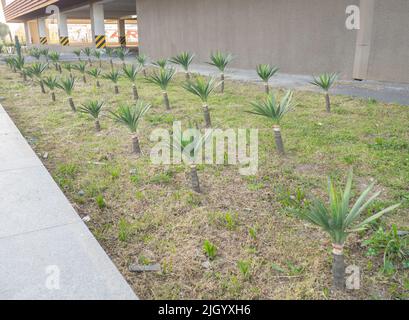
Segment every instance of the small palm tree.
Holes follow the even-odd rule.
[[[72,95],[76,80],[75,77],[69,77],[67,78],[62,78],[58,84],[58,88],[62,89],[67,95],[68,97],[69,104],[73,112],[76,112],[76,108],[72,98]]]
[[[40,49],[40,52],[42,56],[44,56],[45,59],[47,63],[47,67],[48,69],[49,55],[49,49],[47,48],[42,48],[44,49]]]
[[[165,69],[168,63],[168,60],[166,59],[159,59],[157,60],[153,62],[152,61],[152,65],[153,65],[161,69]]]
[[[146,69],[148,62],[149,59],[147,55],[143,54],[140,54],[136,56],[136,59],[142,70],[144,77],[146,77],[147,76],[146,71]]]
[[[72,65],[72,68],[80,72],[82,76],[83,82],[84,84],[87,83],[86,76],[86,63],[84,62],[80,62],[80,63]]]
[[[159,73],[155,72],[151,75],[147,77],[147,81],[148,81],[159,86],[163,91],[163,93],[164,103],[167,110],[170,110],[170,105],[167,90],[167,88],[175,73],[175,69],[173,68],[166,68],[162,69],[162,67],[159,71]]]
[[[136,81],[138,74],[141,70],[141,68],[140,66],[136,67],[135,65],[130,65],[132,66],[125,66],[123,69],[123,73],[126,78],[132,83],[133,97],[136,102],[139,98],[138,91],[136,85]]]
[[[99,49],[94,49],[92,53],[94,57],[98,60],[99,64],[99,67],[102,68],[102,61],[101,59],[102,55],[102,51]]]
[[[170,59],[171,62],[175,64],[180,65],[185,70],[186,80],[190,80],[190,77],[189,68],[195,56],[195,55],[188,52],[182,52],[182,53]]]
[[[99,118],[104,102],[95,100],[92,100],[92,101],[85,102],[87,103],[81,105],[78,109],[79,112],[90,115],[95,121],[95,128],[97,132],[101,131],[101,127],[100,125]]]
[[[116,53],[119,59],[122,61],[123,67],[125,67],[125,60],[128,55],[129,57],[130,52],[129,49],[121,47],[117,49],[116,48]]]
[[[88,60],[89,65],[92,66],[92,60],[91,55],[92,57],[92,52],[91,48],[87,47],[83,49],[82,52],[84,53]]]
[[[207,140],[211,139],[213,133],[212,130],[206,130],[205,135],[200,135],[200,132],[197,132],[199,136],[191,137],[188,139],[184,139],[183,135],[173,137],[170,147],[172,150],[173,154],[181,152],[184,163],[190,166],[190,178],[191,186],[192,190],[198,193],[201,193],[200,182],[197,172],[197,164],[201,159],[197,158],[202,154],[200,151],[203,147]]]
[[[202,78],[197,78],[195,82],[186,82],[183,86],[186,90],[200,98],[203,104],[203,110],[206,127],[209,128],[211,127],[211,119],[209,111],[208,103],[208,99],[210,95],[214,90],[220,83],[216,84],[216,79],[213,78],[205,82]]]
[[[49,59],[51,60],[55,67],[56,71],[60,71],[58,72],[62,73],[62,71],[60,63],[60,55],[59,53],[55,51],[51,51],[48,55]]]
[[[113,120],[117,122],[126,126],[130,131],[132,135],[132,153],[136,154],[140,154],[141,150],[138,136],[137,131],[139,124],[144,115],[148,112],[151,107],[152,106],[141,101],[138,101],[135,106],[131,107],[127,105],[120,106],[117,112],[110,112]]]
[[[57,101],[56,100],[55,89],[58,88],[58,81],[56,77],[48,76],[49,77],[45,77],[43,81],[44,81],[45,86],[47,86],[51,93],[51,97],[53,102]]]
[[[114,51],[112,48],[106,47],[104,50],[105,53],[109,58],[111,69],[114,69],[113,59]]]
[[[267,97],[264,101],[260,102],[252,102],[253,110],[248,112],[252,114],[259,115],[269,118],[273,123],[273,128],[275,137],[276,147],[280,154],[284,154],[285,152],[281,134],[280,123],[285,114],[291,111],[294,107],[293,103],[292,105],[293,91],[289,90],[281,100],[278,104],[274,95],[272,95]]]
[[[63,68],[69,72],[69,76],[71,77],[73,76],[72,74],[73,64],[69,63],[64,63],[62,66]]]
[[[233,57],[230,53],[226,54],[219,51],[216,52],[211,54],[210,59],[211,61],[207,63],[216,67],[220,70],[221,74],[220,76],[221,78],[221,91],[223,94],[225,85],[224,83],[225,81],[225,77],[224,73],[227,66],[233,59]]]
[[[100,84],[99,80],[101,76],[102,72],[103,71],[99,68],[93,68],[86,72],[96,80],[96,87],[99,88],[100,88]]]
[[[48,65],[45,63],[35,62],[37,63],[33,63],[28,69],[28,71],[39,84],[41,89],[41,91],[44,95],[46,93],[45,90],[43,80],[43,75],[44,71],[48,68]]]
[[[34,58],[38,61],[40,61],[40,59],[42,55],[39,49],[34,47],[35,48],[30,49],[29,54],[30,56]]]
[[[265,85],[265,90],[266,94],[269,94],[269,85],[268,83],[270,79],[271,78],[278,72],[279,68],[275,66],[271,66],[268,64],[259,64],[257,67],[257,73],[259,76],[263,81]]]
[[[317,77],[314,76],[312,81],[310,83],[316,86],[321,88],[325,93],[326,107],[327,112],[331,113],[331,104],[330,100],[329,91],[334,84],[338,78],[338,73],[326,73],[322,74]]]
[[[73,52],[76,56],[79,62],[81,62],[81,55],[82,51],[79,49],[75,50]]]
[[[352,169],[349,173],[344,191],[340,190],[329,178],[328,181],[329,206],[325,203],[317,199],[313,201],[312,205],[304,211],[298,213],[300,217],[320,227],[330,235],[333,245],[333,288],[343,290],[345,286],[345,268],[343,252],[344,245],[347,238],[350,233],[362,231],[372,222],[379,218],[386,213],[396,209],[400,204],[393,205],[365,219],[359,223],[356,222],[362,213],[366,211],[378,196],[381,192],[376,192],[367,199],[374,186],[374,182],[359,196],[354,205],[350,208],[350,202],[352,194],[351,190],[353,177]]]
[[[26,70],[25,65],[25,58],[22,56],[15,56],[17,57],[13,58],[13,64],[16,70],[18,70],[20,74],[24,79],[25,82],[27,79],[27,75],[25,71]]]
[[[111,70],[109,73],[102,75],[103,78],[109,80],[111,80],[114,84],[114,86],[115,94],[119,94],[119,91],[118,82],[121,74],[120,73],[118,70]]]

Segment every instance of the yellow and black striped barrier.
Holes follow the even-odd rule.
[[[60,44],[63,46],[68,46],[69,44],[69,40],[68,36],[61,36],[60,39]]]
[[[105,48],[106,46],[106,39],[105,35],[97,35],[96,37],[95,35],[95,40],[96,48],[100,49],[101,48]]]
[[[46,45],[48,43],[47,38],[48,37],[40,37],[40,44],[42,45]]]
[[[121,46],[124,47],[126,46],[126,36],[119,36],[119,41]]]

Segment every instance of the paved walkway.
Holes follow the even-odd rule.
[[[134,293],[83,222],[11,120],[0,104],[0,299],[137,299]]]

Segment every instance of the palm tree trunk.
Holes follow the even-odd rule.
[[[115,94],[119,94],[119,89],[118,85],[115,84],[114,88],[115,92]]]
[[[145,67],[142,72],[143,72],[144,77],[148,76],[147,75]]]
[[[196,165],[191,165],[190,174],[191,180],[191,184],[193,191],[199,193],[201,192],[199,180],[198,176],[197,171]]]
[[[99,59],[99,67],[102,68],[102,61],[103,60]]]
[[[221,73],[221,93],[224,93],[225,81],[225,77],[224,73]]]
[[[26,83],[27,80],[27,77],[26,73],[23,73],[23,79]]]
[[[139,98],[138,91],[136,86],[133,82],[132,86],[133,92],[133,97],[136,102]]]
[[[328,93],[325,94],[326,106],[326,110],[329,114],[331,111],[331,107],[330,98]]]
[[[62,74],[62,68],[60,63],[59,65],[58,63],[59,73]]]
[[[203,104],[203,110],[205,122],[206,128],[210,128],[211,126],[211,120],[208,106],[205,102],[205,104]]]
[[[85,74],[83,76],[83,83],[86,84],[87,82]]]
[[[113,60],[111,57],[110,60],[111,70],[115,69],[114,68]]]
[[[268,96],[269,94],[270,89],[269,91],[269,85],[267,81],[265,84],[265,92]]]
[[[274,125],[273,127],[275,138],[276,147],[279,153],[283,155],[285,154],[284,146],[283,144],[280,127],[279,125]]]
[[[333,265],[332,269],[333,277],[333,289],[338,290],[344,290],[345,288],[345,267],[343,251],[343,245],[335,244],[333,244]]]
[[[68,98],[69,104],[73,112],[76,112],[76,108],[74,103],[72,97],[70,97]]]
[[[187,70],[185,73],[186,81],[189,81],[190,79],[190,74]]]
[[[96,119],[95,122],[95,128],[97,132],[101,131],[101,128],[100,123],[98,119]]]
[[[133,135],[132,138],[132,153],[137,154],[141,154],[141,151],[138,137],[135,135]]]
[[[96,85],[99,89],[101,86],[99,80],[96,81]]]
[[[40,82],[41,91],[44,95],[46,93],[43,82],[41,79]]]
[[[55,92],[53,90],[51,93],[52,101],[55,102],[56,100]]]
[[[59,71],[58,65],[56,62],[55,64],[54,67],[55,65],[55,70],[58,71]]]
[[[164,91],[163,94],[164,103],[167,110],[170,110],[171,109],[169,100],[168,95],[166,91]]]

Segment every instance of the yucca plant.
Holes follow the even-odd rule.
[[[179,65],[184,69],[186,77],[186,80],[190,80],[190,77],[189,68],[195,56],[195,55],[188,52],[183,52],[178,55],[170,59],[171,62],[175,64]]]
[[[216,52],[211,54],[210,59],[211,61],[207,63],[218,68],[221,73],[220,78],[221,76],[221,90],[222,94],[224,92],[225,84],[225,75],[224,73],[227,66],[233,59],[232,55],[228,53],[223,53],[219,51]]]
[[[67,95],[69,104],[73,112],[76,112],[76,108],[73,100],[72,95],[74,88],[76,80],[76,78],[74,77],[69,77],[65,78],[62,78],[58,84],[58,88],[62,89]]]
[[[46,77],[45,77],[43,81],[45,86],[47,86],[51,93],[51,97],[53,102],[57,101],[56,100],[55,89],[58,88],[58,81],[56,77],[48,76]]]
[[[133,97],[136,102],[139,98],[139,96],[138,91],[136,85],[136,81],[138,74],[141,70],[141,68],[140,66],[136,67],[135,65],[131,65],[129,66],[125,66],[123,69],[123,73],[126,78],[130,81],[131,81],[132,85]]]
[[[146,77],[147,76],[146,71],[146,69],[148,62],[149,59],[147,55],[143,54],[140,54],[136,56],[136,59],[142,70],[144,77]]]
[[[351,169],[348,176],[344,191],[340,189],[328,178],[328,182],[329,206],[325,203],[317,199],[313,201],[309,208],[298,213],[300,217],[322,228],[322,230],[329,234],[332,240],[333,254],[333,285],[334,289],[343,290],[345,287],[345,268],[343,251],[345,242],[350,233],[362,231],[371,223],[386,213],[396,209],[400,204],[393,205],[376,213],[365,219],[361,222],[357,222],[362,213],[366,213],[370,206],[379,195],[380,191],[370,195],[375,183],[372,183],[357,199],[351,208],[350,203],[352,196],[352,190],[353,173]]]
[[[206,130],[205,134],[201,135],[199,131],[197,131],[197,135],[186,140],[182,135],[178,136],[174,136],[171,142],[171,149],[173,154],[182,152],[181,153],[184,163],[190,167],[190,181],[192,190],[198,193],[201,193],[200,182],[197,172],[197,163],[203,160],[198,157],[203,154],[200,152],[205,144],[212,136],[212,130]]]
[[[101,76],[102,72],[103,71],[99,68],[93,68],[86,72],[95,79],[96,83],[96,87],[99,88],[100,88],[100,84],[99,80]]]
[[[104,102],[102,101],[92,100],[92,101],[85,102],[87,103],[81,105],[78,109],[78,111],[82,113],[87,114],[93,118],[95,122],[95,128],[97,132],[101,131],[101,125],[100,127],[99,117],[104,104]]]
[[[49,60],[49,49],[47,48],[42,48],[44,49],[40,49],[40,52],[43,57],[44,57],[47,64],[47,69],[49,65],[48,66]]]
[[[79,62],[78,64],[74,64],[72,65],[72,69],[79,71],[81,73],[84,85],[86,82],[87,84],[86,73],[86,63],[84,62]]]
[[[213,78],[207,81],[206,81],[201,78],[197,78],[194,82],[189,81],[183,84],[183,89],[184,88],[191,93],[197,96],[201,99],[206,127],[209,128],[211,127],[211,119],[209,111],[208,103],[208,99],[210,95],[214,90],[220,83],[216,83],[216,79]]]
[[[69,63],[64,63],[62,66],[63,68],[69,72],[69,76],[71,77],[73,76],[72,74],[73,64]]]
[[[256,69],[259,76],[263,81],[265,86],[265,90],[266,94],[269,94],[269,85],[268,83],[271,78],[278,72],[279,68],[275,66],[271,66],[268,64],[259,64]]]
[[[104,50],[105,53],[109,58],[111,69],[114,69],[113,59],[114,51],[112,48],[106,47]]]
[[[57,72],[58,70],[61,74],[62,72],[62,71],[60,63],[60,55],[59,53],[55,51],[51,51],[48,55],[49,58],[54,65]]]
[[[115,52],[119,59],[122,61],[123,67],[125,67],[125,60],[128,55],[129,57],[130,52],[129,49],[121,47],[119,48],[117,48]]]
[[[111,112],[111,118],[118,123],[126,126],[130,131],[132,135],[132,153],[137,154],[141,154],[141,150],[139,140],[137,133],[137,130],[143,116],[148,112],[152,105],[142,102],[140,99],[134,106],[124,105],[120,106],[117,112]]]
[[[152,61],[152,65],[153,65],[161,69],[165,69],[166,68],[168,63],[168,59],[159,59],[157,60],[153,62]]]
[[[93,53],[91,48],[87,47],[82,50],[85,56],[87,57],[89,65],[92,66],[92,53]]]
[[[17,57],[13,58],[13,62],[15,69],[19,71],[20,74],[24,79],[25,82],[27,79],[27,75],[25,71],[25,58],[22,56],[15,56]]]
[[[74,50],[73,52],[77,58],[80,63],[81,61],[81,55],[82,51],[79,49]]]
[[[117,70],[111,70],[109,73],[102,75],[103,78],[109,80],[111,80],[114,84],[114,86],[115,94],[119,94],[119,90],[118,83],[121,73]]]
[[[40,59],[42,55],[41,51],[37,48],[31,48],[29,52],[29,55],[34,58],[38,61],[40,61]]]
[[[45,90],[43,80],[43,74],[46,69],[47,69],[48,65],[45,63],[35,62],[37,63],[33,63],[28,69],[28,71],[39,84],[41,89],[41,91],[44,95],[46,93]]]
[[[294,108],[294,104],[292,102],[293,95],[293,91],[289,90],[279,102],[276,99],[274,95],[270,95],[264,100],[260,102],[252,102],[253,110],[247,112],[249,113],[266,117],[273,122],[273,127],[275,138],[276,148],[281,155],[285,154],[284,146],[282,138],[281,133],[280,123],[285,114],[289,112]]]
[[[102,51],[99,49],[94,49],[92,52],[92,54],[97,60],[99,64],[99,67],[102,68],[102,61],[101,59],[102,55]]]
[[[159,86],[163,91],[163,97],[165,106],[167,110],[170,110],[170,104],[167,91],[168,86],[173,77],[175,73],[175,69],[173,68],[165,68],[163,69],[161,68],[158,73],[156,71],[151,75],[147,77],[147,81],[148,81]]]
[[[334,84],[338,78],[338,73],[325,73],[316,77],[314,76],[312,81],[310,83],[320,88],[324,91],[325,95],[326,107],[326,111],[330,113],[331,111],[331,104],[330,100],[329,91]]]

